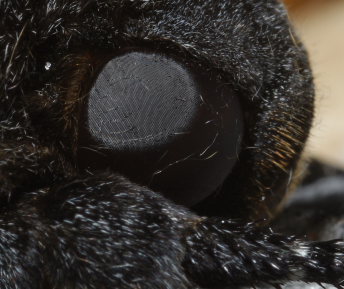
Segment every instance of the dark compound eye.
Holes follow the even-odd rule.
[[[243,130],[242,112],[236,95],[232,89],[220,81],[209,72],[187,66],[169,57],[160,54],[141,52],[132,52],[113,58],[106,63],[98,75],[90,91],[83,112],[84,121],[81,128],[79,158],[81,166],[89,170],[109,168],[126,176],[130,179],[162,193],[179,203],[190,206],[195,204],[216,191],[230,173],[238,158]]]

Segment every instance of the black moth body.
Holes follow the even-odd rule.
[[[344,276],[344,241],[312,242],[278,234],[263,226],[262,220],[270,220],[291,184],[313,119],[313,82],[306,52],[291,28],[283,5],[275,0],[206,0],[202,1],[158,0],[0,0],[0,289],[82,289],[145,288],[149,289],[218,288],[270,284],[278,286],[292,280],[333,284],[340,287]]]

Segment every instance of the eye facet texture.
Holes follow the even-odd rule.
[[[133,180],[163,193],[178,203],[192,206],[219,188],[232,169],[237,160],[243,131],[243,125],[241,109],[236,95],[230,88],[200,68],[187,67],[175,60],[160,54],[143,52],[131,52],[114,58],[107,62],[98,75],[90,91],[84,111],[85,122],[81,128],[79,157],[81,165],[90,169],[109,168],[124,175]]]
[[[97,79],[90,93],[88,104],[88,124],[91,135],[96,139],[116,151],[142,151],[153,150],[157,147],[163,146],[174,140],[173,135],[188,132],[197,113],[197,109],[200,105],[200,98],[196,96],[198,92],[191,75],[177,63],[158,55],[138,53],[132,53],[113,59],[107,63]]]

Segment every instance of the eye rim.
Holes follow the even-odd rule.
[[[251,93],[250,88],[241,86],[232,77],[237,71],[229,71],[220,67],[221,64],[212,62],[210,56],[194,54],[193,49],[185,49],[168,40],[155,39],[147,41],[135,40],[122,45],[126,48],[96,49],[76,49],[61,57],[55,67],[59,72],[55,78],[56,82],[47,84],[52,85],[49,92],[39,96],[35,91],[27,97],[27,106],[30,117],[39,119],[32,123],[45,144],[51,146],[53,141],[54,148],[60,151],[62,157],[75,168],[74,174],[89,174],[78,167],[76,158],[78,134],[77,130],[81,106],[87,90],[87,83],[91,80],[95,70],[98,66],[102,57],[116,54],[120,49],[127,50],[137,47],[172,53],[181,59],[185,59],[207,69],[212,68],[226,81],[231,84],[240,97],[242,109],[246,112],[244,116],[245,129],[240,161],[234,168],[228,183],[224,185],[224,189],[214,195],[210,200],[206,200],[203,208],[192,208],[200,214],[229,216],[233,217],[250,216],[254,218],[269,217],[270,213],[264,214],[269,211],[270,204],[278,203],[285,190],[289,176],[279,169],[274,168],[269,171],[264,168],[264,163],[279,161],[273,156],[262,164],[260,160],[266,152],[267,146],[260,146],[253,152],[256,140],[259,135],[257,131],[259,126],[266,128],[266,139],[276,136],[266,125],[266,121],[269,117],[263,114],[267,103],[276,106],[283,106],[281,113],[286,113],[293,107],[295,111],[290,114],[294,117],[300,117],[304,126],[300,132],[288,125],[288,117],[283,117],[281,126],[288,129],[293,137],[297,140],[297,144],[291,144],[295,153],[288,158],[286,170],[294,169],[311,125],[314,91],[312,80],[306,55],[300,47],[291,54],[286,55],[293,63],[294,67],[295,83],[303,87],[293,88],[300,100],[286,92],[286,96],[290,97],[290,103],[288,107],[273,94],[261,97],[264,86],[274,85],[277,94],[281,93],[281,89],[276,87],[280,84],[281,79],[263,79],[259,87],[260,94]],[[44,116],[47,121],[42,124],[40,115],[37,111],[44,110],[46,105],[51,105],[52,101],[46,101],[51,93],[57,94],[58,100],[57,105],[53,105],[53,115]],[[228,212],[228,207],[232,207],[231,203],[236,205],[237,211]],[[275,183],[270,187],[271,179],[280,180],[279,184]],[[268,72],[273,76],[281,67],[276,65],[276,71]],[[245,190],[237,183],[246,182]],[[291,89],[288,81],[284,89]],[[282,144],[278,141],[271,148]],[[269,191],[279,191],[280,193],[273,194]],[[263,68],[262,73],[268,73]],[[265,201],[260,200],[265,196]],[[52,132],[46,134],[40,132]]]

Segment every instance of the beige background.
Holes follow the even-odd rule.
[[[290,9],[290,18],[294,24],[299,35],[308,49],[315,78],[317,96],[316,111],[316,117],[307,150],[307,154],[320,160],[339,167],[344,168],[344,0],[289,0],[287,4]]]

